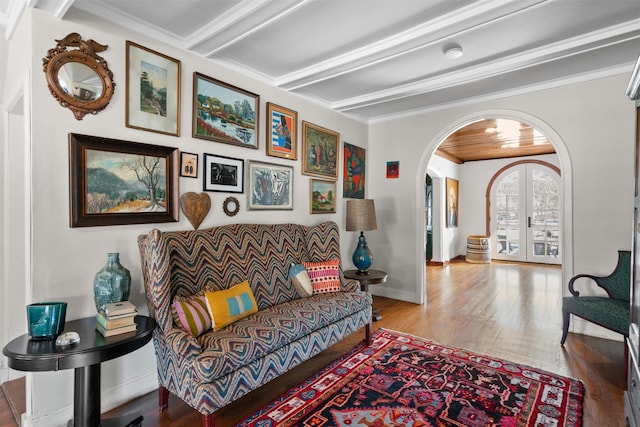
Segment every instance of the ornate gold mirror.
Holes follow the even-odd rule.
[[[107,63],[97,52],[101,52],[107,49],[108,45],[102,45],[92,40],[85,40],[77,33],[71,33],[61,40],[56,40],[57,44],[55,48],[49,50],[47,56],[43,60],[43,68],[50,91],[62,106],[70,109],[77,120],[81,120],[86,113],[96,114],[108,105],[113,94],[115,86],[112,73],[109,69]]]

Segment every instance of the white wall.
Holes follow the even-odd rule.
[[[32,99],[33,193],[31,200],[33,211],[33,297],[34,301],[61,300],[69,302],[67,318],[72,319],[95,315],[92,284],[94,274],[104,265],[107,252],[119,252],[122,264],[131,270],[132,279],[131,300],[141,312],[146,313],[136,237],[155,227],[165,230],[191,229],[189,222],[182,215],[179,223],[152,224],[79,228],[69,228],[68,133],[78,133],[130,141],[177,147],[183,151],[200,154],[207,153],[294,166],[294,209],[290,211],[247,211],[246,194],[235,194],[241,205],[240,213],[233,217],[227,217],[222,210],[222,202],[229,194],[211,192],[212,210],[200,227],[239,222],[289,222],[312,224],[331,219],[344,228],[344,200],[338,201],[337,214],[309,215],[309,177],[300,175],[301,160],[293,161],[270,157],[265,155],[266,102],[273,102],[299,112],[299,118],[339,132],[342,140],[367,148],[368,130],[366,125],[242,75],[176,49],[153,41],[128,29],[118,28],[80,12],[74,12],[62,22],[34,8],[31,13],[33,48],[29,63],[32,73]],[[180,138],[132,129],[125,127],[125,69],[126,39],[182,61],[182,116]],[[62,38],[71,32],[78,32],[86,39],[93,39],[110,47],[102,54],[113,73],[116,84],[115,93],[108,107],[96,116],[88,115],[78,122],[70,110],[61,107],[49,92],[42,69],[42,59],[55,44],[54,39]],[[259,149],[255,150],[191,138],[192,80],[195,71],[229,83],[260,95]],[[103,411],[157,387],[153,347],[149,344],[136,352],[104,364],[102,368],[102,383]],[[24,422],[30,425],[51,425],[65,422],[71,415],[73,372],[33,374],[32,413]],[[180,193],[203,190],[201,166],[198,179],[180,178]],[[357,236],[353,233],[344,233],[342,245],[347,248],[355,247]],[[7,87],[20,82],[20,70],[12,70],[7,77]],[[345,265],[350,266],[350,251],[343,251]],[[52,390],[66,391],[52,394]],[[301,145],[300,132],[297,143]]]
[[[369,169],[371,173],[369,181],[370,197],[375,198],[379,216],[379,233],[370,233],[369,246],[378,253],[382,247],[387,256],[378,259],[376,266],[389,272],[388,285],[372,291],[391,297],[418,302],[423,300],[420,284],[424,281],[424,271],[423,208],[424,176],[430,156],[444,137],[452,131],[486,112],[503,111],[543,128],[560,142],[558,156],[568,171],[563,171],[563,179],[572,188],[565,192],[565,208],[571,215],[565,219],[565,248],[564,283],[575,272],[608,272],[615,263],[618,249],[631,249],[635,110],[633,104],[625,96],[629,75],[620,75],[497,100],[473,103],[440,111],[421,113],[371,124],[370,129]],[[400,180],[387,180],[382,172],[385,161],[400,160]],[[461,203],[461,225],[472,209],[463,208],[464,199]]]

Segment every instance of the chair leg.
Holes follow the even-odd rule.
[[[370,321],[365,327],[365,335],[366,345],[369,346],[372,344],[372,324]]]
[[[166,411],[168,408],[169,393],[168,389],[160,385],[159,390],[159,411],[162,412]]]
[[[215,425],[215,419],[214,414],[216,413],[213,413],[209,414],[202,414],[202,427],[214,427]]]
[[[567,310],[562,310],[563,316],[563,332],[561,340],[561,345],[564,345],[565,342],[568,334],[569,325],[570,321],[570,314]]]

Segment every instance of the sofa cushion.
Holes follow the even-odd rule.
[[[230,324],[257,311],[257,305],[248,281],[243,282],[225,290],[205,292],[205,295],[214,330],[217,331]]]
[[[259,311],[228,326],[217,332],[210,331],[197,338],[202,348],[202,352],[196,359],[194,365],[194,373],[204,381],[208,382],[234,371],[298,339],[326,326],[352,315],[361,310],[370,310],[373,298],[366,292],[335,292],[296,299]]]
[[[301,262],[307,271],[310,279],[313,290],[313,294],[332,292],[336,292],[341,290],[341,285],[339,273],[339,268],[340,260],[337,258],[326,261],[314,262]]]
[[[177,325],[184,330],[194,336],[198,336],[212,327],[212,323],[206,300],[204,295],[197,295],[192,297],[176,297],[172,304],[171,309],[174,320]]]

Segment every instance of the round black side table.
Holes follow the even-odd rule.
[[[119,425],[128,426],[140,425],[142,416],[128,422],[117,419],[101,421],[100,383],[101,379],[101,363],[125,355],[138,349],[150,341],[156,322],[150,317],[138,315],[134,318],[137,325],[136,331],[109,337],[102,336],[96,329],[96,317],[91,317],[65,322],[65,331],[76,331],[80,336],[80,343],[64,347],[56,347],[55,340],[33,340],[26,334],[18,337],[8,343],[3,349],[3,353],[8,359],[9,368],[22,371],[56,371],[66,369],[74,369],[74,427],[110,427]]]
[[[355,270],[347,270],[343,272],[345,278],[351,279],[359,281],[362,291],[368,292],[369,285],[384,284],[387,280],[388,275],[386,272],[379,270],[367,270],[367,274],[363,274],[354,269]],[[382,320],[382,317],[380,311],[376,309],[372,309],[372,318],[377,321]]]

